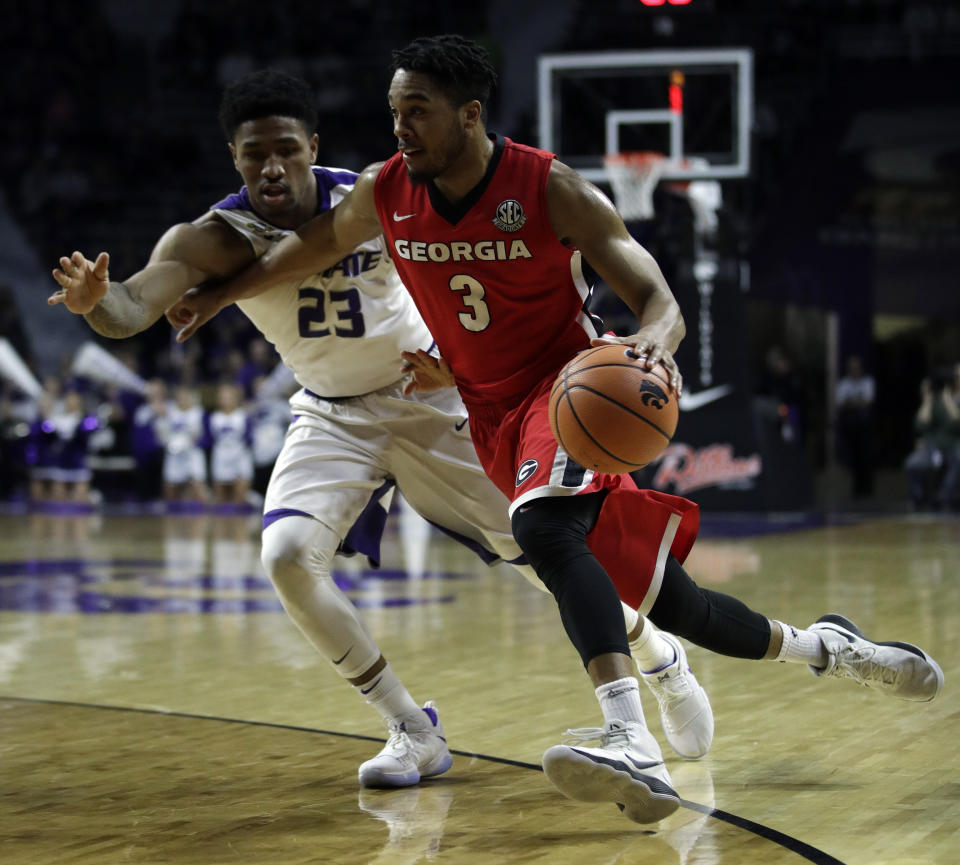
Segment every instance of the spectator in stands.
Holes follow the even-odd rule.
[[[946,455],[946,468],[939,496],[941,507],[945,510],[955,510],[960,509],[960,362],[953,365],[952,398],[954,410],[954,435],[952,445]]]
[[[957,484],[960,473],[955,467],[960,449],[960,410],[957,403],[955,387],[956,371],[952,369],[939,371],[921,382],[921,403],[915,416],[914,429],[917,437],[914,449],[905,462],[905,468],[908,479],[910,502],[914,509],[928,509],[936,505],[949,506],[958,493]]]
[[[874,378],[864,372],[862,361],[859,356],[853,355],[847,359],[846,374],[837,381],[835,395],[838,431],[838,450],[841,461],[849,467],[852,475],[852,493],[857,498],[871,496],[874,491],[875,457],[873,421],[873,411],[876,393]]]
[[[206,415],[195,390],[186,386],[179,386],[176,391],[174,403],[164,405],[162,417],[158,418],[158,426],[165,451],[163,465],[164,497],[168,507],[176,511],[184,501],[192,504],[205,503],[209,498],[206,485],[207,471],[205,448],[207,438]]]
[[[61,413],[63,408],[62,393],[62,385],[59,378],[51,376],[44,380],[42,392],[37,401],[35,413],[30,424],[29,441],[27,452],[30,478],[30,500],[35,505],[40,505],[53,499],[56,470],[56,437],[53,417]]]
[[[796,370],[792,360],[781,345],[772,345],[765,356],[765,366],[760,378],[757,390],[759,394],[771,397],[777,401],[781,435],[784,441],[794,441],[799,442],[803,440],[804,407],[804,390],[802,378]]]
[[[84,396],[77,390],[69,388],[64,394],[61,410],[50,415],[45,423],[52,427],[53,437],[52,441],[53,459],[52,486],[50,499],[56,503],[85,506],[91,505],[91,493],[90,482],[92,474],[87,462],[90,435],[97,428],[97,419],[86,412]]]
[[[166,383],[161,379],[154,378],[147,381],[147,388],[144,402],[134,411],[131,433],[131,450],[136,463],[136,482],[138,497],[141,502],[155,501],[161,498],[161,490],[164,456],[163,427],[167,413],[168,399]]]
[[[259,336],[249,342],[248,356],[237,374],[237,381],[242,386],[245,399],[254,399],[254,380],[269,374],[278,360],[276,353],[266,340]]]
[[[270,392],[270,388],[265,386],[266,378],[261,377],[254,380],[253,387],[255,395],[251,415],[252,450],[254,465],[253,489],[259,496],[264,496],[275,461],[281,450],[291,418],[289,402],[283,396]]]
[[[250,418],[242,403],[243,392],[239,384],[225,383],[218,388],[217,397],[218,408],[209,416],[210,461],[215,500],[218,505],[237,507],[245,507],[247,494],[253,477],[253,462],[250,447]]]
[[[29,417],[34,412],[27,400],[18,400],[15,389],[0,380],[0,491],[5,502],[25,496],[28,477],[27,472],[27,446],[29,439]]]

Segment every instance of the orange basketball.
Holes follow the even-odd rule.
[[[551,391],[549,403],[549,419],[553,433],[563,450],[585,468],[612,474],[628,472],[641,468],[658,456],[670,442],[678,422],[678,404],[669,384],[669,375],[662,364],[648,370],[644,365],[644,360],[625,345],[604,345],[580,352],[560,372]]]

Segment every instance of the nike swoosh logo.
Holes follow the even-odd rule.
[[[468,418],[464,418],[460,423],[455,424],[455,429],[458,431],[462,430],[464,426],[468,423]]]
[[[634,766],[636,768],[640,770],[647,769],[651,769],[664,764],[661,761],[639,762],[629,755],[624,755]]]
[[[333,665],[338,665],[342,663],[352,650],[352,646],[343,656],[338,659],[332,661]]]
[[[728,383],[703,390],[693,394],[683,394],[679,400],[679,409],[683,411],[693,411],[718,400],[730,394],[733,390],[733,385]]]
[[[394,210],[393,217],[393,221],[402,221],[416,216],[416,213],[412,213],[404,215],[400,215]]]
[[[369,693],[378,685],[381,680],[378,678],[370,687],[365,689],[361,687],[359,692],[364,695]]]

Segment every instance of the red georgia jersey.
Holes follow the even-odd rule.
[[[484,179],[462,200],[451,205],[431,182],[412,184],[399,152],[383,165],[375,184],[375,203],[397,270],[455,376],[466,403],[515,403],[546,377],[555,373],[577,352],[587,347],[597,331],[583,307],[590,291],[582,273],[580,253],[562,244],[551,229],[546,206],[546,182],[554,155],[496,136],[494,152]]]

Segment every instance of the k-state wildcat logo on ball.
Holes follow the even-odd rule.
[[[527,219],[519,202],[515,200],[511,199],[502,201],[497,208],[496,215],[492,222],[499,229],[506,232],[514,232],[519,230],[526,224]]]
[[[539,466],[537,459],[528,459],[521,464],[518,470],[515,483],[515,486],[518,487],[531,477],[537,470]]]
[[[641,400],[644,405],[651,406],[659,410],[663,409],[668,400],[667,393],[661,388],[646,378],[642,383],[640,388]]]

